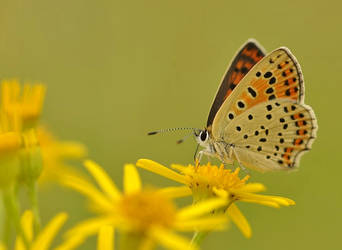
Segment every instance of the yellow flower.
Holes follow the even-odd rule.
[[[114,229],[113,227],[109,225],[105,225],[100,228],[98,236],[97,249],[100,250],[114,250]]]
[[[87,151],[84,145],[77,142],[69,141],[61,141],[56,138],[45,128],[40,126],[37,131],[38,140],[40,144],[44,167],[41,175],[39,179],[39,183],[47,183],[52,180],[56,180],[58,181],[66,175],[78,175],[80,174],[65,161],[70,160],[77,160],[81,159],[86,156]]]
[[[51,243],[55,237],[58,232],[65,222],[67,218],[67,214],[63,213],[57,214],[39,234],[35,236],[33,231],[33,224],[34,218],[33,214],[30,210],[26,210],[23,214],[21,218],[21,226],[24,234],[28,242],[29,248],[31,250],[49,250]],[[14,250],[29,250],[25,246],[23,241],[21,237],[17,236],[15,244]],[[0,250],[6,250],[6,246],[0,243]]]
[[[100,240],[105,232],[99,231],[101,227],[108,225],[118,229],[121,234],[122,244],[122,249],[151,249],[158,243],[169,249],[186,249],[190,246],[190,241],[183,237],[175,233],[175,231],[185,232],[183,231],[222,229],[226,219],[224,215],[210,215],[209,212],[227,205],[226,199],[218,198],[213,198],[195,205],[177,209],[173,203],[171,198],[179,196],[183,193],[188,194],[189,190],[187,187],[159,189],[148,189],[142,188],[141,180],[134,165],[125,165],[124,169],[123,194],[119,191],[114,183],[101,167],[91,161],[86,161],[85,166],[95,179],[101,190],[85,179],[80,177],[71,176],[63,178],[63,183],[67,186],[78,191],[84,195],[89,199],[91,207],[99,214],[98,216],[80,223],[68,232],[66,244],[75,238],[85,238],[92,234],[100,232]],[[188,249],[194,249],[197,247],[193,246]],[[109,242],[100,244],[111,244]]]
[[[35,126],[41,114],[42,110],[43,103],[45,95],[45,89],[44,85],[40,84],[31,85],[29,84],[25,84],[21,91],[20,84],[15,80],[2,81],[1,102],[1,109],[10,117],[18,116],[22,122],[23,128],[31,128]]]
[[[140,167],[185,185],[191,189],[193,197],[195,203],[199,201],[214,197],[223,197],[227,199],[229,206],[226,212],[231,219],[247,238],[251,237],[251,229],[247,220],[236,205],[235,202],[238,201],[261,204],[262,205],[278,208],[281,206],[288,206],[296,204],[293,200],[282,197],[256,194],[256,192],[260,192],[265,190],[265,186],[260,183],[246,183],[249,178],[248,175],[241,179],[238,176],[240,168],[238,168],[234,171],[227,169],[226,170],[222,164],[220,167],[208,163],[207,165],[195,166],[191,165],[185,166],[175,164],[170,167],[178,171],[176,172],[154,161],[146,159],[139,159],[136,165]]]

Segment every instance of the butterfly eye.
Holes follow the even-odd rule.
[[[204,141],[202,142],[206,141],[207,137],[207,131],[201,131],[200,136],[201,141]]]

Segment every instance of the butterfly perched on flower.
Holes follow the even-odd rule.
[[[312,143],[316,136],[317,126],[315,115],[311,107],[304,104],[304,83],[301,69],[296,59],[287,47],[281,47],[266,55],[263,48],[254,40],[250,39],[244,44],[235,57],[224,76],[209,113],[206,129],[202,130],[194,130],[197,142],[205,148],[196,155],[199,161],[203,155],[219,158],[223,163],[231,164],[236,161],[243,166],[261,171],[283,170],[292,169],[298,167],[300,159],[303,153],[311,148]]]

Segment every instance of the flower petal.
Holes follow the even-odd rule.
[[[194,218],[210,212],[216,209],[225,206],[229,202],[225,199],[219,198],[212,198],[197,203],[193,205],[189,206],[183,208],[178,210],[177,216],[179,220],[183,220],[191,218]]]
[[[165,196],[166,196],[169,198],[178,198],[182,197],[189,196],[192,194],[192,190],[187,186],[179,186],[177,187],[168,187],[159,189],[158,192]]]
[[[49,249],[49,247],[52,241],[59,230],[65,222],[67,218],[67,214],[65,213],[59,213],[52,219],[46,227],[42,230],[33,243],[31,249],[34,250],[45,250]]]
[[[55,250],[66,250],[75,249],[83,243],[85,239],[85,236],[81,235],[75,235],[75,236],[67,238],[64,242],[55,248]]]
[[[101,227],[98,235],[97,248],[97,250],[114,250],[114,229],[112,226],[106,225]]]
[[[98,217],[94,218],[83,221],[72,228],[66,232],[66,237],[73,237],[77,235],[81,235],[85,237],[89,236],[90,235],[95,234],[99,231],[102,226],[107,225],[114,225],[115,223],[112,218],[108,217]]]
[[[34,216],[31,210],[26,210],[23,214],[21,218],[21,223],[23,231],[29,242],[32,242],[33,238],[33,224]]]
[[[0,250],[6,250],[6,246],[2,243],[0,241]]]
[[[145,159],[139,159],[136,164],[137,166],[167,178],[183,184],[187,184],[186,178],[182,175],[181,175],[170,169],[158,163],[151,160]]]
[[[251,192],[253,193],[258,192],[262,192],[266,190],[266,188],[263,184],[259,183],[248,183],[246,184],[239,189],[239,191],[246,192]]]
[[[234,203],[232,204],[231,204],[227,210],[227,212],[232,221],[233,221],[243,234],[246,238],[250,238],[252,234],[251,228],[247,220],[236,205]]]
[[[61,181],[62,184],[77,191],[81,193],[91,200],[93,203],[102,208],[102,210],[111,210],[113,206],[112,202],[111,202],[100,192],[90,183],[84,179],[80,177],[70,176],[65,176]]]
[[[139,176],[138,172],[135,166],[131,164],[126,164],[124,167],[124,193],[127,194],[133,193],[137,192],[141,190],[141,180]]]
[[[254,199],[241,199],[241,201],[245,202],[258,204],[270,207],[276,208],[280,208],[280,205],[278,203],[271,201],[260,200]]]
[[[27,238],[27,239],[31,244],[33,237],[33,221],[34,217],[32,211],[28,210],[26,210],[21,217],[21,226],[23,230],[23,232]],[[16,239],[15,244],[15,249],[18,250],[25,250],[25,246],[20,236],[19,235]]]
[[[273,200],[280,204],[280,205],[287,206],[294,205],[296,204],[295,201],[294,201],[290,199],[285,197],[275,196],[270,196],[272,199]]]
[[[217,188],[215,187],[213,187],[212,191],[219,197],[227,199],[228,197],[228,192],[226,190]]]
[[[265,205],[269,204],[270,205],[274,207],[279,207],[279,205],[288,206],[293,205],[296,203],[292,200],[284,197],[276,196],[262,195],[258,194],[248,193],[240,192],[242,193],[238,193],[238,196],[241,201],[257,203]]]
[[[190,250],[194,250],[198,248],[196,246],[192,246],[190,241],[189,240],[170,231],[159,227],[153,227],[155,228],[151,228],[148,232],[148,235],[163,246],[168,249],[183,250],[185,249]]]
[[[94,162],[90,160],[85,160],[84,164],[87,169],[93,176],[96,180],[96,181],[103,191],[105,193],[113,200],[117,201],[121,196],[120,191],[119,191],[114,183],[104,170],[97,164]]]

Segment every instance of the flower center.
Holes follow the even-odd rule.
[[[150,227],[156,225],[164,227],[170,227],[174,220],[176,212],[175,208],[171,202],[171,201],[159,194],[153,191],[142,191],[142,192],[131,194],[126,195],[122,198],[121,203],[119,206],[122,214],[127,220],[131,222],[134,228],[139,231],[145,230]]]
[[[186,176],[189,186],[192,190],[195,201],[206,198],[212,196],[216,196],[213,192],[213,188],[222,189],[226,191],[231,194],[236,190],[244,186],[249,177],[248,175],[241,179],[238,176],[240,169],[238,168],[234,171],[224,168],[223,164],[219,167],[212,165],[209,162],[207,165],[197,166],[197,167],[190,165],[186,167],[178,165],[171,166]]]

